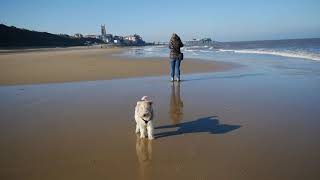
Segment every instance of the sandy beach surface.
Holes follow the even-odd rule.
[[[59,50],[51,49],[38,50],[5,52],[0,53],[0,85],[30,84],[68,82],[79,81],[102,80],[121,78],[148,76],[167,75],[169,72],[169,60],[166,58],[131,59],[121,56],[115,56],[113,55],[118,54],[126,49],[120,48],[101,49],[99,48],[79,48],[77,49],[57,49]],[[186,59],[183,64],[183,73],[207,72],[214,71],[223,71],[233,67],[230,63],[210,62],[210,63],[193,59]]]
[[[319,169],[320,165],[320,113],[318,105],[320,101],[320,75],[316,72],[310,72],[306,69],[290,68],[271,59],[256,62],[251,59],[245,63],[253,66],[241,66],[237,68],[229,64],[201,61],[184,61],[183,72],[202,72],[195,74],[183,75],[183,82],[173,83],[168,81],[167,71],[157,67],[149,67],[153,70],[143,70],[145,74],[139,74],[141,66],[159,66],[167,67],[167,62],[160,58],[150,60],[113,57],[104,50],[19,53],[0,55],[1,70],[0,105],[0,180],[22,179],[26,180],[63,179],[178,179],[184,180],[193,179],[233,179],[237,180],[260,179],[305,179],[312,180],[320,179]],[[155,120],[155,140],[151,141],[138,139],[135,133],[134,110],[136,102],[144,95],[150,96],[154,102]],[[24,62],[19,57],[24,58],[33,65]],[[51,62],[55,58],[62,62]],[[69,82],[46,84],[50,82]],[[43,60],[44,65],[37,64]],[[46,77],[36,77],[40,74]],[[33,70],[32,65],[38,67]],[[17,68],[10,69],[11,65]],[[220,66],[225,68],[214,69]],[[15,75],[11,77],[2,75]]]

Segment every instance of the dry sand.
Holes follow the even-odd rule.
[[[85,49],[52,50],[35,51],[27,52],[24,51],[12,53],[4,53],[0,54],[0,85],[32,84],[45,83],[53,83],[77,81],[104,80],[119,78],[125,78],[147,76],[167,75],[169,72],[168,58],[131,59],[126,57],[113,56],[113,54],[121,53],[124,49]],[[182,73],[188,74],[189,73],[201,72],[222,71],[232,68],[233,65],[226,63],[199,61],[186,59],[182,64]]]

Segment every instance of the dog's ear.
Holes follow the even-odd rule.
[[[143,101],[146,101],[150,98],[148,96],[144,96],[140,99]]]

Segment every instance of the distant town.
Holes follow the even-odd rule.
[[[107,33],[106,27],[105,25],[101,25],[101,34],[99,35],[83,35],[79,33],[76,34],[72,37],[77,38],[93,38],[102,40],[105,44],[114,45],[134,46],[151,45],[164,45],[169,43],[167,42],[160,42],[146,43],[142,38],[140,35],[136,34],[124,36],[119,36]],[[205,38],[201,39],[195,39],[188,41],[183,42],[187,45],[193,46],[198,45],[212,45],[213,41],[209,38]]]
[[[140,35],[136,34],[124,36],[114,35],[107,32],[105,25],[101,25],[101,34],[97,35],[84,35],[80,33],[77,33],[73,35],[63,34],[54,34],[46,32],[40,32],[12,26],[8,26],[4,24],[0,24],[0,47],[5,48],[28,47],[57,47],[78,46],[82,46],[101,45],[101,47],[108,46],[137,46],[154,45],[154,43],[146,43]]]
[[[136,34],[124,36],[120,36],[107,33],[106,27],[105,25],[101,25],[101,34],[99,35],[83,35],[79,33],[76,34],[72,37],[75,38],[86,38],[97,39],[101,40],[104,44],[110,45],[123,46],[136,46],[151,45],[154,43],[146,43],[142,38],[140,35]]]

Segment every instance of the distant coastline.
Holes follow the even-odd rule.
[[[78,36],[72,36],[65,34],[54,34],[46,32],[41,32],[35,31],[19,28],[12,26],[8,26],[0,23],[0,49],[18,49],[53,48],[73,47],[78,46],[91,46],[100,45],[101,48],[105,47],[114,46],[131,46],[152,45],[152,43],[146,43],[140,39],[139,43],[133,43],[130,41],[122,43],[107,43],[102,39],[92,37],[88,36],[88,37],[76,34]],[[134,36],[140,37],[141,36],[135,35]]]
[[[41,32],[33,31],[25,29],[17,28],[13,26],[7,26],[3,24],[0,24],[0,47],[5,49],[16,48],[23,47],[21,48],[30,47],[58,47],[79,46],[83,46],[93,44],[102,43],[102,41],[98,39],[90,38],[72,38],[66,35],[58,35],[45,32]]]

